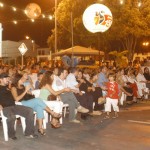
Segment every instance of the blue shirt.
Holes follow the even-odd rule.
[[[97,82],[98,86],[102,87],[106,85],[104,84],[109,81],[108,80],[106,76],[103,72],[100,72],[98,76],[98,78]]]

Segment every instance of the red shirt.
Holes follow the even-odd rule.
[[[107,96],[105,97],[108,97],[112,99],[118,99],[119,98],[118,94],[119,96],[119,91],[118,84],[115,82],[108,82],[106,86],[107,88]]]

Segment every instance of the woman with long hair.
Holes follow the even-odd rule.
[[[56,112],[61,114],[62,112],[63,103],[61,101],[57,100],[58,99],[58,95],[64,92],[70,91],[69,87],[59,91],[54,91],[52,88],[53,76],[53,72],[51,71],[46,71],[43,75],[42,79],[39,86],[40,88],[40,94],[39,98],[41,98],[45,102],[48,107]],[[60,126],[59,120],[55,118],[52,118],[51,124],[53,128],[59,128]],[[56,97],[57,95],[57,98]]]
[[[29,84],[25,86],[23,85],[24,81],[22,79],[23,76],[20,74],[16,74],[12,80],[12,84],[11,91],[14,98],[16,102],[19,102],[20,101],[22,105],[32,108],[37,114],[38,126],[38,131],[41,135],[45,135],[46,134],[42,127],[42,123],[44,116],[43,110],[45,110],[49,113],[54,117],[56,118],[60,118],[61,116],[61,114],[56,113],[49,108],[40,98],[35,98],[33,97],[35,96],[31,95],[31,85]]]

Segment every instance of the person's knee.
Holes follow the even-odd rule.
[[[8,116],[7,117],[7,122],[11,122],[16,120],[16,116],[14,115],[10,115]]]

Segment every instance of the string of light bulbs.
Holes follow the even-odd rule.
[[[53,20],[54,19],[54,15],[50,15],[42,13],[38,18],[34,19],[30,19],[28,18],[29,19],[24,19],[16,20],[16,19],[9,21],[2,21],[3,24],[10,23],[12,23],[16,25],[19,23],[17,22],[22,22],[31,21],[33,23],[37,20],[46,19]],[[4,4],[5,3],[0,2],[0,9],[4,8],[5,7],[9,7],[11,11],[12,9],[13,12],[17,12],[18,10],[22,12],[24,15],[25,13],[25,15],[27,18],[26,14],[27,14],[26,10],[21,9],[13,6]]]

